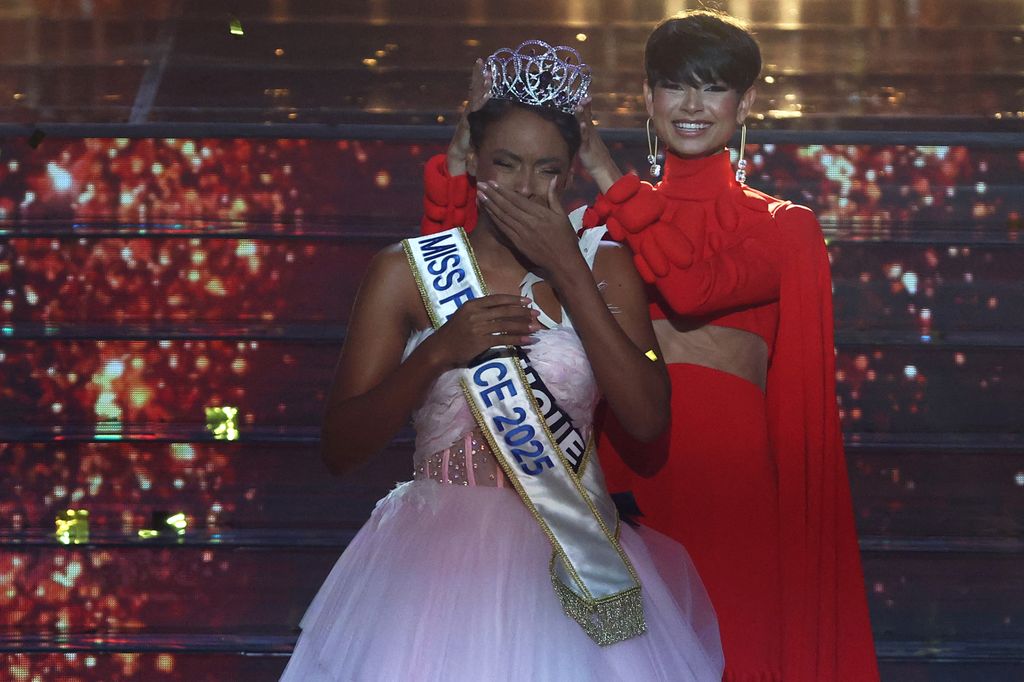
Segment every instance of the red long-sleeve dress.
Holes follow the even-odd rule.
[[[655,446],[634,444],[610,418],[606,419],[598,449],[611,491],[632,490],[646,524],[680,541],[691,554],[717,611],[726,661],[726,681],[871,682],[878,678],[835,401],[831,285],[827,256],[818,224],[812,212],[762,194],[735,182],[727,151],[698,160],[667,157],[664,180],[655,187],[625,175],[586,213],[585,227],[607,223],[611,236],[632,246],[638,271],[651,286],[651,316],[690,329],[711,325],[754,334],[767,348],[766,386],[699,361],[668,364],[672,385],[672,426]],[[473,188],[467,177],[449,178],[442,157],[428,163],[425,232],[476,222]],[[663,463],[653,476],[640,476],[626,467],[616,453],[642,447],[640,459]]]

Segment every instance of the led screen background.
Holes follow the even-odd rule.
[[[408,475],[408,434],[368,470],[352,480],[331,480],[320,464],[315,441],[323,403],[358,282],[373,252],[416,231],[420,215],[423,162],[445,146],[437,141],[383,140],[47,138],[35,149],[22,137],[0,144],[0,431],[0,531],[9,542],[0,558],[0,626],[13,633],[54,635],[227,633],[288,635],[352,530],[390,486]],[[957,433],[995,441],[1019,427],[1021,357],[998,340],[1024,331],[1017,246],[1024,203],[1024,152],[988,148],[764,144],[748,148],[750,185],[812,207],[824,225],[833,264],[838,349],[837,382],[844,428],[851,444],[893,439],[921,444]],[[861,534],[879,538],[929,530],[984,534],[1020,532],[1019,462],[992,454],[976,485],[964,486],[919,447],[894,460],[851,449],[850,464]],[[282,658],[255,672],[254,662],[222,654],[146,653],[97,657],[69,649],[68,654],[6,654],[2,676],[21,679],[271,679]],[[899,629],[936,581],[923,559],[895,568],[866,561],[875,620]],[[67,547],[52,540],[54,517],[67,508],[88,508],[93,544]],[[146,544],[136,536],[158,513],[184,512],[190,528],[182,541]],[[205,407],[238,407],[240,442],[213,441],[206,427]],[[644,150],[633,141],[613,145],[622,165],[644,172]],[[935,632],[965,616],[952,602],[933,614]],[[566,204],[574,207],[593,195],[593,186],[581,173]],[[1011,631],[996,621],[976,624],[978,636]],[[1019,608],[994,603],[991,611],[1019,620]]]

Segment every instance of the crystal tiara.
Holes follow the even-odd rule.
[[[571,47],[565,46],[554,47],[540,40],[523,41],[516,49],[502,48],[489,56],[484,65],[492,77],[491,98],[509,100],[529,105],[554,107],[566,113],[574,114],[581,101],[587,96],[591,75],[589,67],[582,63],[578,52]]]

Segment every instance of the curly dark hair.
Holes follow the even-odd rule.
[[[487,129],[490,125],[500,120],[510,111],[515,108],[525,109],[555,124],[568,147],[570,159],[574,159],[582,143],[579,124],[575,116],[552,107],[525,104],[510,100],[490,99],[479,110],[469,113],[467,117],[469,123],[471,143],[474,149],[479,149]]]

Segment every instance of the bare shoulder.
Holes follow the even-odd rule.
[[[625,277],[632,277],[636,275],[632,252],[626,245],[613,241],[603,240],[599,244],[594,263],[593,269],[595,280],[608,282],[620,281]]]
[[[394,243],[377,252],[371,260],[365,275],[363,285],[370,286],[379,283],[390,283],[393,288],[400,290],[410,288],[415,289],[415,282],[411,272],[401,243]]]
[[[401,242],[396,242],[385,247],[375,254],[371,262],[368,273],[396,276],[406,276],[411,282],[413,281],[403,246]]]
[[[417,286],[401,243],[395,243],[384,248],[373,257],[361,284],[361,296],[365,295],[371,298],[374,304],[391,307],[404,316],[419,319],[417,314],[422,307]]]

